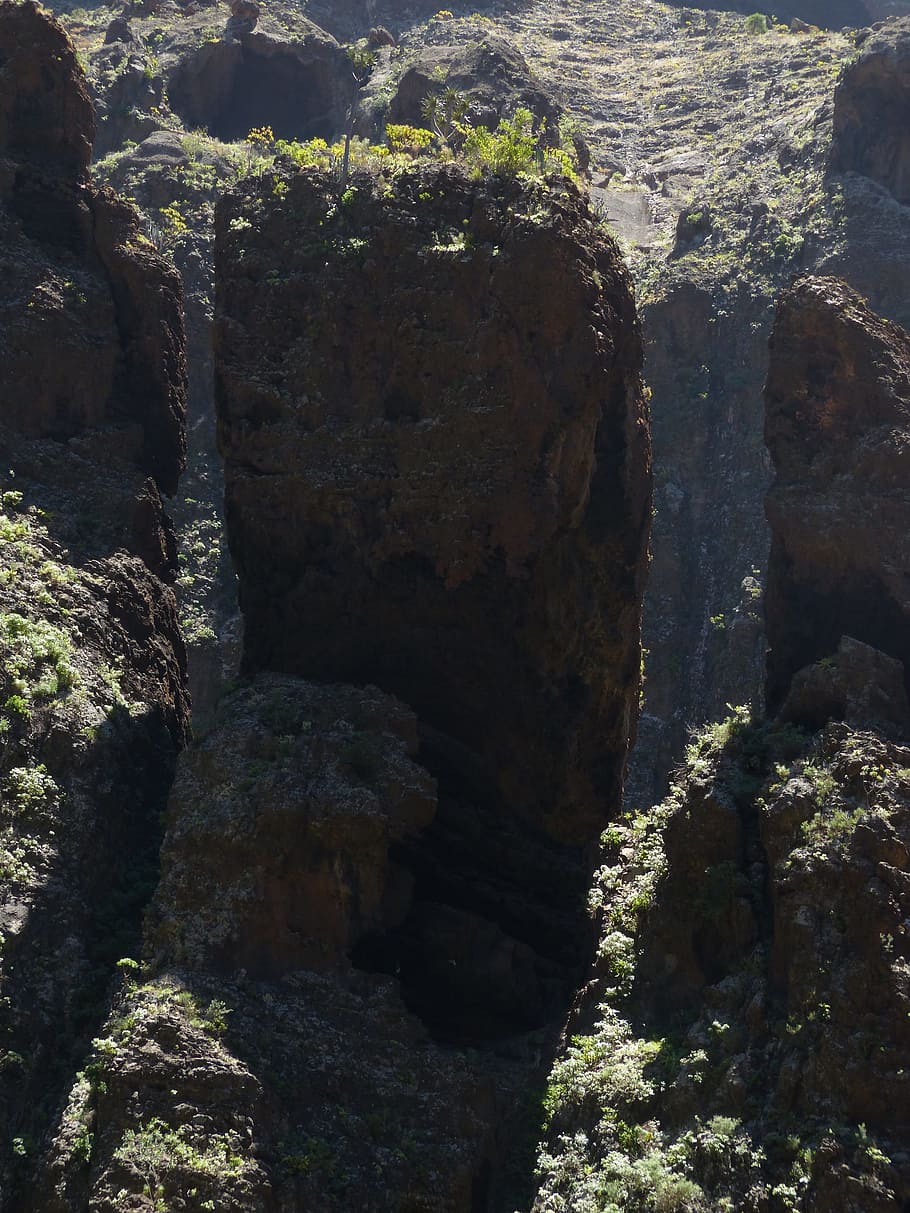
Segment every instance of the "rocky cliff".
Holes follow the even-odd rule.
[[[115,1007],[70,1091],[33,1202],[43,1213],[122,1208],[463,1213],[527,1206],[541,1077],[590,948],[583,904],[599,828],[618,809],[624,758],[636,712],[639,616],[649,514],[648,438],[634,307],[618,254],[567,182],[521,183],[438,168],[383,178],[289,171],[242,184],[219,208],[217,364],[230,522],[246,619],[246,681],[222,701],[209,731],[184,756],[171,794],[158,888],[146,924],[147,964],[129,963]],[[535,764],[536,787],[517,760]]]
[[[831,165],[834,170],[860,173],[883,186],[897,201],[906,204],[910,199],[910,146],[905,125],[900,118],[910,100],[910,20],[906,17],[901,21],[888,22],[862,41],[862,55],[847,68],[837,90],[833,129]]]
[[[433,915],[489,919],[559,964],[584,950],[584,870],[601,825],[619,795],[626,749],[637,711],[638,617],[649,515],[648,434],[638,379],[639,340],[628,286],[613,247],[569,185],[474,184],[455,169],[431,168],[398,175],[382,190],[370,176],[354,176],[339,198],[327,179],[304,172],[251,183],[227,198],[218,217],[219,288],[216,339],[221,440],[226,460],[227,515],[246,625],[245,667],[378,685],[407,701],[422,722],[422,758],[441,783],[440,812],[432,830],[404,849],[418,884],[417,904],[402,944],[420,970],[437,947],[425,933]]]
[[[90,1038],[104,1017],[115,960],[137,946],[140,911],[153,886],[162,809],[188,721],[183,652],[169,580],[175,576],[174,537],[160,498],[175,489],[183,458],[184,365],[180,283],[172,269],[141,240],[135,214],[111,193],[93,188],[87,172],[94,126],[90,102],[72,46],[60,26],[32,4],[0,6],[0,223],[4,292],[0,307],[0,463],[3,467],[0,566],[0,982],[3,988],[0,1015],[0,1205],[21,1209],[44,1135]]]
[[[897,636],[907,634],[880,605],[909,565],[902,549],[910,508],[898,466],[910,432],[906,410],[906,333],[874,316],[842,282],[808,277],[782,298],[775,323],[766,400],[768,439],[777,477],[767,499],[773,542],[769,578],[769,702],[783,705],[779,718],[750,720],[746,709],[698,735],[665,803],[605,832],[606,860],[595,896],[603,919],[597,968],[547,1092],[550,1133],[540,1161],[542,1184],[535,1209],[583,1210],[609,1199],[624,1210],[733,1208],[793,1211],[904,1209],[910,1193],[907,1049],[910,1000],[906,906],[910,860],[910,724]],[[863,612],[855,605],[854,570],[867,595]]]
[[[766,502],[772,537],[765,622],[770,646],[768,702],[776,711],[798,669],[833,656],[843,634],[859,640],[910,666],[910,604],[907,581],[910,558],[907,529],[910,409],[910,347],[905,331],[875,316],[856,293],[834,278],[804,278],[779,299],[766,392],[766,440],[777,472]]]

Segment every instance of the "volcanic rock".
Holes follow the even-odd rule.
[[[161,59],[171,106],[188,129],[200,127],[224,141],[244,139],[252,128],[270,126],[278,138],[305,140],[317,136],[332,139],[344,130],[346,113],[357,89],[347,54],[328,33],[302,20],[303,33],[291,39],[280,27],[263,26],[225,41],[173,42]]]
[[[883,24],[864,44],[859,58],[846,69],[836,91],[833,125],[834,137],[829,162],[834,172],[852,171],[870,178],[888,190],[899,203],[910,204],[910,135],[905,116],[910,106],[910,16]]]
[[[637,650],[634,636],[648,498],[646,430],[637,377],[638,335],[624,274],[612,243],[592,224],[577,194],[504,182],[469,183],[454,169],[432,169],[403,176],[385,198],[368,177],[354,178],[345,207],[335,207],[327,181],[307,173],[289,176],[286,201],[272,201],[271,184],[247,186],[224,202],[218,217],[219,294],[216,339],[221,440],[227,462],[229,523],[247,626],[246,666],[374,682],[401,695],[425,721],[462,745],[495,777],[509,810],[569,841],[583,841],[619,787],[633,698],[624,677]],[[253,232],[243,225],[247,212],[258,216]],[[585,773],[596,752],[599,775]]]
[[[163,874],[157,897],[163,922],[154,935],[157,943],[180,966],[233,972],[241,968],[256,976],[279,976],[296,969],[322,970],[346,965],[352,947],[364,933],[401,922],[410,906],[410,882],[404,870],[389,861],[389,847],[428,825],[436,810],[435,782],[411,760],[418,747],[416,718],[399,703],[373,689],[319,686],[288,678],[264,676],[226,698],[207,737],[187,755],[172,793],[169,829],[163,855]]]
[[[805,277],[781,297],[777,311],[766,392],[766,439],[777,474],[765,506],[773,534],[765,609],[769,642],[768,703],[778,707],[798,669],[835,654],[842,636],[850,636],[904,663],[905,679],[910,665],[910,546],[908,480],[910,473],[910,338],[903,330],[873,314],[857,294],[837,279]]]
[[[0,787],[0,1031],[3,1041],[0,1092],[0,1207],[24,1208],[37,1155],[16,1145],[41,1140],[80,1055],[104,1015],[114,963],[138,944],[139,917],[156,863],[160,818],[179,748],[189,731],[184,652],[169,580],[177,574],[173,530],[163,513],[161,493],[173,492],[183,462],[185,387],[181,289],[176,272],[140,236],[136,214],[111,193],[92,187],[87,176],[93,129],[91,102],[72,47],[63,29],[35,4],[3,4],[0,8],[0,333]]]
[[[223,202],[217,216],[216,373],[230,540],[239,576],[247,671],[276,670],[324,681],[376,684],[413,707],[421,724],[420,760],[439,781],[439,808],[431,826],[399,847],[415,883],[413,910],[400,928],[362,941],[354,958],[360,966],[401,973],[409,1000],[445,1034],[499,1034],[555,1016],[588,947],[583,893],[592,845],[619,799],[626,748],[636,715],[639,609],[649,511],[648,437],[638,372],[640,345],[627,281],[616,251],[572,186],[490,179],[471,183],[455,168],[431,167],[399,175],[384,189],[369,175],[354,175],[340,205],[329,179],[308,171],[246,185]],[[495,953],[502,959],[485,1003],[470,996]],[[516,1022],[508,990],[519,972],[527,997]]]
[[[401,78],[389,108],[387,121],[422,126],[427,125],[422,106],[429,95],[440,95],[452,88],[468,103],[468,121],[495,129],[501,117],[510,117],[519,107],[528,108],[545,128],[544,142],[557,147],[560,141],[559,125],[563,109],[536,77],[517,47],[502,37],[488,33],[479,39],[459,44],[425,46]],[[574,142],[582,170],[588,166],[588,150],[580,135]]]

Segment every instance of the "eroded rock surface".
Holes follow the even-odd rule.
[[[348,56],[329,34],[304,20],[294,36],[279,26],[263,21],[255,30],[227,40],[201,40],[198,26],[193,30],[179,31],[167,43],[163,66],[171,106],[188,128],[202,127],[221,140],[244,139],[251,129],[269,125],[280,139],[332,138],[344,129],[346,111],[357,89]]]
[[[216,345],[221,441],[226,460],[228,525],[246,623],[246,667],[378,685],[415,709],[421,726],[420,760],[439,781],[439,807],[432,826],[400,848],[416,886],[413,910],[397,932],[362,941],[357,963],[402,975],[411,1003],[448,1035],[496,1035],[548,1021],[585,953],[584,872],[603,821],[617,802],[636,705],[639,611],[649,510],[647,429],[638,376],[639,340],[627,281],[614,248],[571,187],[468,180],[455,168],[432,168],[398,175],[382,191],[371,176],[354,176],[340,200],[325,177],[307,171],[245,185],[219,207]],[[504,974],[529,968],[534,997],[517,998]]]
[[[510,183],[471,185],[456,170],[432,169],[398,177],[384,198],[369,177],[355,177],[340,207],[324,179],[303,172],[289,177],[279,200],[269,178],[228,198],[218,214],[219,310],[216,336],[221,439],[227,465],[229,523],[247,624],[247,667],[374,682],[410,703],[423,721],[472,753],[512,812],[569,843],[583,842],[619,785],[633,704],[627,681],[636,652],[636,611],[648,501],[646,428],[637,375],[639,348],[631,299],[613,244],[590,221],[578,195]],[[597,775],[588,774],[595,749],[602,754]]]
[[[771,347],[771,364],[766,390],[766,438],[777,473],[765,506],[773,534],[766,611],[769,648],[768,703],[777,708],[798,669],[835,653],[844,634],[902,661],[906,671],[910,657],[910,548],[908,544],[908,476],[910,472],[910,339],[902,329],[874,315],[857,294],[834,278],[804,278],[780,299]]]
[[[436,812],[435,782],[412,760],[418,749],[417,722],[412,712],[374,688],[320,686],[293,679],[264,676],[228,697],[220,707],[216,726],[186,757],[173,790],[158,904],[162,922],[154,934],[154,945],[183,967],[208,967],[231,973],[242,967],[254,977],[273,976],[297,969],[328,970],[345,964],[353,946],[362,935],[402,921],[411,900],[412,880],[390,857],[390,847],[427,827]]]
[[[387,114],[388,122],[427,126],[423,105],[428,96],[440,96],[453,88],[468,105],[467,118],[471,123],[495,129],[500,119],[510,117],[521,107],[529,109],[546,131],[545,140],[554,147],[560,145],[560,121],[565,119],[564,109],[543,87],[516,46],[500,36],[489,34],[482,38],[454,44],[440,43],[424,47],[399,80]],[[587,148],[579,135],[575,143],[582,169],[587,166]]]
[[[413,883],[393,855],[396,842],[426,825],[435,810],[435,782],[414,760],[418,739],[414,713],[374,688],[311,684],[287,676],[261,675],[223,700],[208,737],[185,755],[171,796],[160,881],[147,929],[155,976],[132,970],[59,1121],[38,1207],[47,1211],[116,1207],[118,1202],[164,1202],[170,1207],[270,1210],[462,1211],[486,1206],[491,1159],[512,1153],[516,1100],[527,1078],[533,1042],[512,1041],[510,1058],[440,1049],[403,1004],[397,979],[357,972],[348,957],[358,938],[381,922],[396,923],[407,913]],[[79,1153],[86,1134],[91,1134],[92,1150]]]
[[[907,129],[906,115],[910,106],[910,16],[886,23],[864,42],[859,58],[847,68],[836,92],[833,124],[834,138],[831,155],[831,167],[837,172],[852,171],[870,178],[886,188],[899,203],[910,204],[910,136]]]
[[[582,1210],[606,1196],[633,1213],[656,1207],[821,1213],[850,1209],[897,1213],[910,1197],[907,1071],[910,942],[905,920],[910,829],[910,750],[837,723],[811,739],[782,722],[747,723],[739,717],[697,738],[667,802],[623,827],[611,827],[598,896],[603,915],[600,960],[568,1048],[552,1073],[547,1101],[552,1121],[541,1160],[542,1187],[534,1209]]]
[[[784,701],[785,718],[749,720],[748,708],[694,736],[666,802],[605,833],[606,860],[594,898],[602,913],[599,958],[547,1091],[550,1127],[540,1162],[541,1188],[534,1209],[580,1210],[607,1198],[630,1212],[660,1207],[821,1212],[848,1209],[898,1212],[910,1198],[908,1033],[910,949],[907,914],[910,860],[910,775],[903,645],[909,630],[899,608],[910,506],[906,492],[907,336],[871,313],[858,296],[837,279],[804,278],[782,297],[771,342],[766,431],[777,477],[767,501],[774,542],[769,571],[769,703]]]
[[[88,1040],[104,1018],[114,961],[138,943],[139,914],[154,880],[161,811],[188,721],[183,650],[172,593],[165,583],[176,575],[173,532],[162,510],[161,493],[174,491],[183,459],[185,394],[181,297],[178,276],[140,239],[135,214],[111,193],[93,188],[87,175],[93,129],[91,105],[72,47],[62,29],[35,5],[0,4],[0,246],[4,288],[0,311],[0,568],[0,1033],[0,1206],[23,1209],[42,1139]]]

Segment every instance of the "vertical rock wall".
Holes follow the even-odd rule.
[[[834,654],[843,635],[859,640],[905,663],[910,662],[910,550],[906,520],[910,511],[910,343],[904,331],[874,315],[859,296],[838,279],[806,277],[781,297],[777,312],[766,393],[766,439],[777,473],[766,502],[772,540],[766,608],[769,654],[768,702],[777,709],[798,669]]]
[[[139,916],[153,884],[162,809],[188,722],[183,648],[172,594],[166,583],[175,576],[174,539],[160,496],[175,489],[183,458],[184,369],[181,294],[177,275],[140,237],[134,213],[111,194],[93,188],[87,175],[93,129],[91,104],[71,45],[62,29],[35,5],[0,4],[0,400],[0,1047],[0,1207],[22,1209],[42,1140],[88,1040],[104,1018],[115,961],[138,946]]]
[[[461,1014],[496,1035],[512,1021],[542,1022],[552,1014],[554,991],[582,963],[586,948],[585,887],[599,831],[618,803],[626,753],[637,713],[640,607],[650,506],[648,431],[639,378],[640,344],[629,287],[615,249],[571,187],[468,180],[455,168],[429,168],[399,175],[386,184],[356,175],[340,197],[327,177],[307,172],[250,183],[225,200],[218,215],[217,389],[230,541],[238,571],[248,670],[269,669],[317,679],[375,683],[410,704],[422,725],[421,760],[440,781],[440,810],[431,828],[401,848],[415,884],[414,908],[399,937],[364,943],[360,963],[404,973],[415,1003],[457,1035]],[[465,939],[488,923],[545,959],[533,997],[498,984],[503,1007],[489,1016]]]

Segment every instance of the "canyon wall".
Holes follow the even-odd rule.
[[[776,711],[800,668],[833,656],[844,634],[870,645],[907,666],[910,661],[909,553],[907,523],[908,430],[910,426],[910,348],[905,331],[873,314],[859,295],[835,278],[803,278],[778,303],[766,392],[766,440],[777,472],[766,505],[772,536],[765,623],[770,647],[767,691],[769,706]]]
[[[242,183],[218,208],[216,375],[230,530],[245,617],[247,679],[220,703],[209,730],[184,757],[171,795],[158,889],[147,919],[147,964],[133,968],[60,1118],[36,1208],[56,1213],[124,1199],[228,1209],[465,1213],[528,1205],[541,1079],[592,946],[585,901],[601,828],[619,808],[624,761],[637,714],[640,610],[650,512],[649,440],[632,291],[616,250],[569,183],[466,178],[458,169],[434,167],[383,178],[357,173],[340,187],[332,174],[287,168]]]
[[[781,715],[751,720],[745,709],[695,735],[668,798],[652,811],[610,828],[594,896],[601,913],[601,942],[592,981],[570,1025],[571,1039],[552,1073],[546,1101],[551,1125],[540,1160],[542,1184],[534,1209],[582,1210],[607,1197],[624,1209],[728,1207],[811,1213],[838,1209],[901,1210],[909,1199],[907,1072],[910,937],[905,916],[910,848],[910,723],[904,682],[906,622],[894,623],[909,562],[903,549],[910,513],[907,484],[906,332],[876,317],[844,283],[828,278],[804,278],[781,297],[771,344],[766,426],[776,476],[767,501],[773,542],[769,578],[769,700]],[[862,584],[867,610],[858,610],[854,588]]]
[[[95,120],[72,46],[62,28],[34,5],[0,4],[0,228],[4,289],[0,309],[0,765],[0,985],[0,1121],[0,1206],[22,1209],[42,1141],[86,1046],[107,1012],[115,961],[138,946],[140,914],[154,884],[161,813],[188,724],[184,653],[170,587],[176,572],[174,536],[160,497],[175,490],[183,459],[185,390],[181,289],[176,273],[142,240],[134,212],[109,192],[94,188],[87,173]]]

